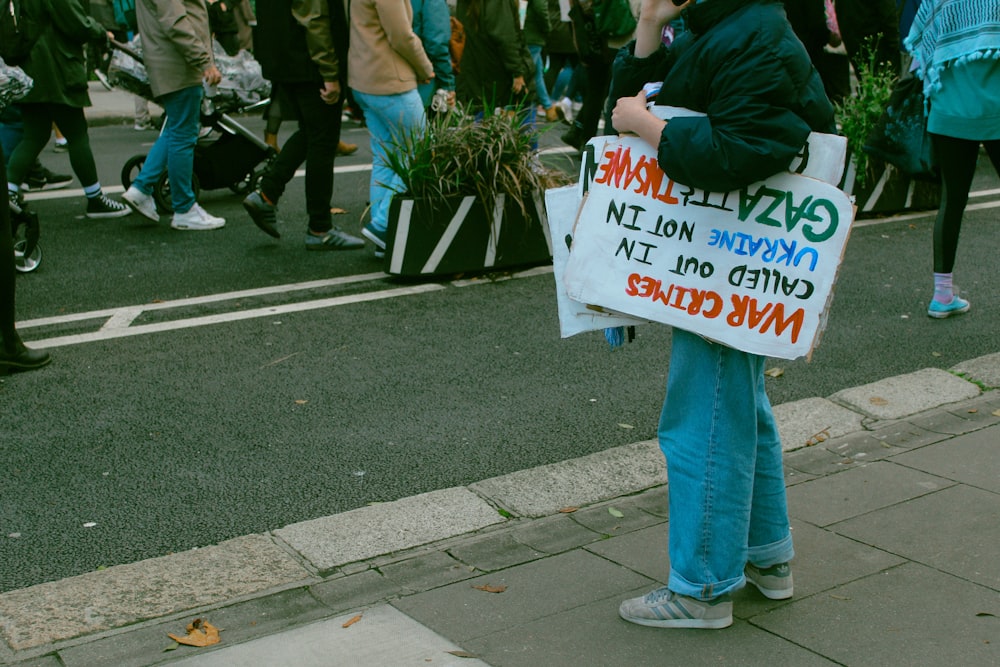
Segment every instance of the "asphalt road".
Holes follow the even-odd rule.
[[[612,353],[597,332],[562,341],[558,335],[553,278],[546,268],[518,276],[465,277],[441,282],[408,282],[387,278],[370,252],[306,253],[304,199],[300,177],[281,201],[282,240],[267,238],[246,218],[237,196],[224,190],[203,193],[201,204],[229,222],[216,232],[179,232],[137,217],[100,221],[85,220],[81,193],[42,199],[32,204],[42,217],[43,265],[19,278],[17,312],[27,342],[52,343],[53,364],[43,370],[0,379],[0,592],[207,544],[363,506],[475,481],[654,437],[665,381],[671,332],[658,324],[641,327],[636,342]],[[936,322],[924,314],[931,291],[931,213],[857,224],[850,239],[826,332],[811,361],[773,361],[784,373],[768,381],[773,404],[787,403],[927,367],[949,367],[959,361],[998,351],[996,248],[1000,246],[1000,180],[983,158],[962,236],[956,280],[974,306],[967,316]],[[335,223],[358,234],[367,196],[369,154],[365,145],[354,157],[337,159],[335,203],[349,211]],[[118,171],[152,137],[123,126],[90,130],[103,184],[120,188]],[[68,171],[67,156],[46,152],[44,162],[55,170]],[[558,152],[545,160],[574,172],[578,162]],[[366,144],[366,131],[348,125],[345,140]],[[115,337],[126,320],[142,335]],[[543,146],[559,147],[558,129],[543,137]]]

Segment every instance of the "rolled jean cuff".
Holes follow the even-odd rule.
[[[794,557],[793,541],[790,533],[784,538],[776,542],[770,544],[748,548],[748,559],[754,566],[764,569],[782,563],[790,562]]]
[[[706,584],[693,583],[686,580],[671,567],[668,583],[668,588],[673,592],[700,600],[707,601],[742,588],[745,584],[745,580],[742,570],[737,577],[723,581]]]

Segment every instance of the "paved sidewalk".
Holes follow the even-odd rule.
[[[1000,390],[1000,353],[962,363],[950,370],[929,369],[775,408],[786,451],[786,473],[797,553],[795,598],[775,603],[746,588],[735,595],[735,625],[723,631],[659,630],[631,625],[617,618],[618,602],[660,585],[667,577],[667,498],[663,460],[654,442],[641,442],[569,461],[306,522],[204,548],[0,594],[0,663],[42,667],[294,665],[298,667],[444,665],[540,666],[701,664],[746,665],[1000,665]],[[177,647],[167,633],[180,634],[197,617],[221,629],[222,643],[208,648]]]

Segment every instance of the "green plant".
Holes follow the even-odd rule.
[[[841,133],[847,138],[848,148],[855,162],[858,184],[865,185],[870,174],[868,162],[868,154],[862,149],[885,108],[897,79],[890,66],[877,61],[877,54],[870,41],[866,41],[860,52],[857,88],[855,94],[847,97],[836,107],[837,115],[841,128]]]
[[[526,203],[533,193],[552,186],[558,180],[555,174],[542,166],[533,147],[535,135],[532,127],[523,125],[523,113],[519,111],[490,111],[492,105],[481,105],[488,109],[477,119],[472,106],[461,107],[445,114],[439,114],[429,120],[425,128],[409,133],[387,150],[387,164],[402,180],[407,194],[416,198],[438,199],[458,195],[479,197],[488,210],[492,209],[498,194],[504,194],[526,213]]]

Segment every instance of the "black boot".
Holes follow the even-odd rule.
[[[34,370],[42,367],[48,364],[51,360],[49,353],[43,350],[37,350],[28,348],[21,343],[18,351],[14,353],[10,353],[5,350],[0,354],[0,375],[6,375],[10,373],[15,372]]]

